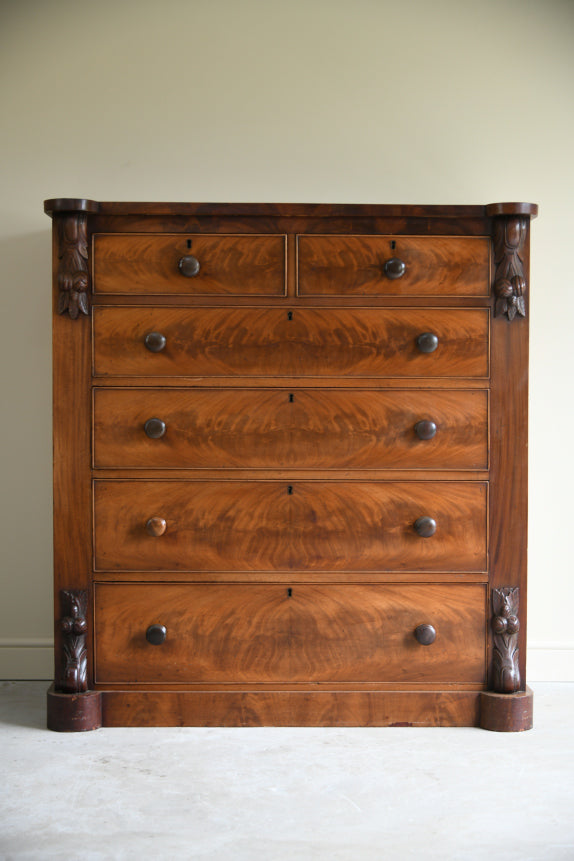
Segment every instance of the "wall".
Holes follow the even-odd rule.
[[[539,202],[540,216],[533,226],[530,579],[530,679],[574,678],[574,639],[569,626],[574,593],[569,528],[572,465],[568,453],[574,418],[571,377],[573,305],[570,250],[574,227],[571,152],[574,135],[574,4],[569,0],[400,0],[291,0],[281,3],[270,0],[101,0],[97,2],[16,0],[2,3],[0,14],[0,106],[3,123],[0,206],[2,454],[0,530],[0,677],[50,677],[51,665],[50,362],[50,223],[41,211],[43,198],[76,196],[107,200],[366,202],[477,204],[507,199]]]

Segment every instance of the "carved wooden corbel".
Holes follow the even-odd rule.
[[[514,693],[520,689],[518,634],[521,625],[518,618],[519,598],[519,587],[504,587],[498,589],[494,589],[492,593],[492,606],[493,610],[492,627],[494,634],[493,673],[493,691],[501,693]]]
[[[59,292],[57,309],[59,314],[63,314],[67,311],[71,319],[77,319],[80,313],[89,315],[88,284],[87,213],[61,214],[57,219],[58,253],[59,262],[58,271],[58,286]]]
[[[493,237],[495,265],[494,290],[497,298],[495,308],[495,315],[507,315],[509,321],[513,320],[516,315],[526,317],[525,298],[527,286],[521,254],[527,237],[529,218],[521,216],[511,216],[509,217],[499,217],[494,220],[494,233]]]
[[[87,691],[88,686],[87,677],[87,648],[86,643],[87,621],[87,590],[62,590],[60,594],[61,608],[60,628],[62,635],[63,662],[60,677],[57,681],[57,691],[65,693],[79,693]]]

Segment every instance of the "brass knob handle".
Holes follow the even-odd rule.
[[[421,516],[413,524],[415,530],[419,536],[425,538],[433,536],[437,529],[437,524],[435,520],[428,516]]]
[[[147,628],[146,635],[146,640],[153,645],[160,645],[165,642],[167,634],[167,630],[165,626],[158,624],[153,624]]]
[[[166,530],[167,526],[166,519],[159,517],[151,517],[146,523],[145,527],[148,534],[153,537],[158,537],[164,534]]]
[[[162,333],[156,332],[150,332],[145,337],[144,342],[147,349],[152,352],[156,353],[162,351],[166,345],[166,337]]]
[[[181,257],[178,263],[178,267],[181,274],[186,277],[193,277],[197,276],[200,270],[200,264],[197,258],[191,255]]]
[[[397,258],[391,258],[384,263],[384,273],[389,279],[394,280],[402,277],[406,271],[406,264],[401,260]]]
[[[422,333],[417,337],[416,342],[419,351],[423,353],[432,353],[437,349],[439,342],[438,337],[433,333]]]
[[[414,429],[417,436],[422,440],[430,440],[436,435],[437,427],[433,421],[429,420],[422,420],[415,423]]]
[[[162,437],[166,431],[166,425],[161,419],[155,418],[150,418],[145,422],[144,429],[147,436],[151,439],[157,439]]]
[[[414,632],[415,637],[420,644],[426,646],[431,645],[436,639],[436,630],[431,624],[422,624],[417,626]]]

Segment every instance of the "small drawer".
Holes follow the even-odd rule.
[[[96,583],[95,592],[96,683],[310,683],[328,682],[349,683],[388,682],[481,684],[485,682],[485,618],[486,588],[483,584],[447,585],[322,585],[296,584],[292,587],[265,584],[148,584]]]
[[[95,307],[93,315],[94,335],[94,372],[95,376],[282,377],[417,377],[434,378],[489,377],[489,309],[385,308],[233,308],[197,307],[192,309],[159,307],[139,308]]]
[[[298,236],[298,294],[304,296],[451,296],[488,297],[490,289],[490,241],[487,237],[409,236]]]
[[[485,572],[487,552],[487,483],[474,481],[402,482],[311,480],[281,481],[187,480],[98,480],[94,481],[95,561],[96,570],[125,571],[367,571]]]
[[[228,295],[233,296],[249,295],[282,296],[286,291],[286,235],[133,234],[95,234],[93,240],[94,278],[94,293],[135,295],[150,294],[170,294],[204,296]]]
[[[271,469],[276,468],[317,469],[486,469],[488,464],[488,393],[482,390],[356,389],[278,389],[140,388],[111,388],[94,389],[94,466],[101,468],[116,468]]]

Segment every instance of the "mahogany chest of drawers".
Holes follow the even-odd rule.
[[[522,203],[464,207],[102,203],[78,198],[45,201],[54,226],[55,681],[48,695],[48,726],[59,731],[121,725],[453,725],[517,731],[532,726],[532,694],[525,686],[528,311],[529,227],[537,206]]]

